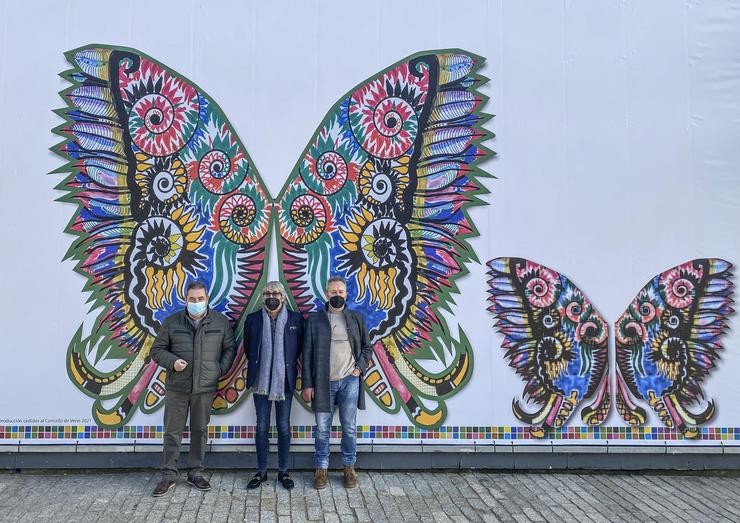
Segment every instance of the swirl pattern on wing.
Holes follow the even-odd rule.
[[[635,403],[634,398],[646,401],[666,427],[679,429],[686,437],[697,437],[697,426],[712,419],[716,408],[715,401],[708,401],[700,413],[692,413],[688,407],[702,402],[704,395],[700,384],[712,370],[722,348],[721,339],[727,328],[727,318],[734,311],[731,307],[733,289],[731,264],[721,259],[710,258],[692,260],[667,270],[651,279],[640,291],[616,323],[617,391],[617,408],[628,424],[639,425],[646,421],[647,412]]]
[[[518,420],[534,426],[529,430],[537,437],[543,437],[546,429],[563,427],[582,401],[595,397],[593,402],[580,412],[585,424],[597,425],[603,422],[609,411],[608,332],[607,323],[581,291],[565,276],[544,266],[522,258],[497,258],[488,262],[490,310],[496,318],[495,327],[504,337],[503,346],[508,363],[525,382],[523,399],[540,407],[532,414],[513,399],[513,411]]]

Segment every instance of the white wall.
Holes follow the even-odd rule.
[[[94,42],[138,48],[194,81],[217,101],[237,130],[272,194],[276,194],[327,109],[352,86],[408,54],[429,49],[459,47],[488,58],[483,73],[492,79],[481,90],[492,98],[486,110],[497,117],[487,125],[498,136],[487,144],[499,155],[482,166],[498,178],[488,181],[490,205],[473,209],[472,216],[482,235],[471,242],[482,262],[497,256],[525,256],[565,273],[585,291],[608,321],[614,322],[649,277],[694,257],[721,257],[740,264],[740,73],[740,2],[541,1],[537,2],[339,1],[246,2],[236,1],[152,1],[122,2],[1,0],[0,5],[0,279],[0,418],[24,420],[49,417],[89,418],[90,401],[69,382],[63,361],[69,341],[87,313],[82,277],[72,272],[73,263],[61,261],[73,237],[62,233],[75,207],[53,201],[62,194],[53,188],[64,175],[45,175],[63,163],[47,149],[59,141],[49,130],[61,122],[51,111],[63,104],[57,93],[67,85],[56,75],[67,67],[63,51]],[[446,425],[517,425],[510,406],[524,385],[507,366],[486,307],[485,266],[472,264],[470,275],[459,282],[462,295],[453,313],[475,347],[475,374],[465,389],[449,401]],[[735,378],[740,369],[740,334],[734,317],[719,366],[704,384],[708,397],[719,400],[715,426],[740,427],[740,389]],[[411,425],[405,415],[389,416],[372,407],[359,417],[362,424]],[[216,423],[254,424],[251,401]],[[133,418],[133,424],[159,425],[161,413]],[[310,424],[312,416],[295,405],[294,424]],[[622,424],[614,411],[608,424]]]

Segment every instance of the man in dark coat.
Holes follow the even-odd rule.
[[[248,358],[246,386],[251,389],[256,413],[256,444],[258,471],[246,487],[252,489],[259,487],[267,478],[267,462],[269,447],[269,431],[271,412],[274,403],[278,436],[278,480],[285,489],[293,489],[294,483],[287,472],[291,438],[290,415],[297,374],[297,364],[303,345],[303,319],[300,313],[289,310],[286,305],[287,297],[283,285],[276,280],[266,284],[262,293],[263,308],[247,316],[244,327],[244,343]]]
[[[228,372],[235,358],[236,350],[232,328],[227,318],[223,314],[208,307],[208,297],[205,285],[197,281],[189,284],[186,290],[186,308],[166,318],[152,346],[151,358],[166,370],[162,479],[155,488],[153,495],[157,497],[169,492],[175,485],[182,435],[189,413],[191,437],[187,483],[201,490],[210,490],[210,483],[202,476],[207,436],[207,430],[213,401],[220,377]]]
[[[363,374],[367,370],[372,351],[368,333],[363,316],[356,312],[348,310],[346,306],[346,283],[341,277],[331,277],[328,282],[326,292],[329,300],[324,311],[312,313],[307,319],[304,339],[302,365],[302,398],[311,403],[316,422],[314,487],[321,490],[327,486],[327,471],[329,463],[329,442],[334,406],[338,407],[342,434],[341,447],[344,469],[344,486],[350,489],[358,484],[355,468],[356,457],[356,410],[365,408],[364,395],[361,382]]]

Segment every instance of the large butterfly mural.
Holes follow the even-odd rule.
[[[277,236],[278,269],[296,307],[305,314],[323,305],[326,278],[337,273],[347,279],[351,307],[364,311],[374,346],[374,360],[363,381],[379,408],[394,414],[402,409],[416,426],[433,428],[445,421],[447,399],[465,385],[472,372],[472,351],[463,331],[452,332],[439,310],[451,306],[456,279],[467,272],[466,263],[477,261],[467,240],[478,233],[467,212],[485,191],[478,163],[492,153],[480,144],[490,136],[481,125],[490,117],[481,111],[487,99],[477,89],[487,80],[477,73],[484,59],[462,50],[428,51],[405,58],[350,90],[327,112],[276,198],[272,199],[239,137],[216,102],[190,80],[136,49],[93,44],[65,53],[72,68],[60,75],[72,85],[60,93],[67,105],[57,112],[65,121],[53,131],[65,139],[53,149],[65,159],[62,200],[78,206],[66,230],[77,237],[66,255],[76,262],[75,270],[84,276],[97,321],[88,336],[81,325],[67,350],[67,369],[73,384],[94,400],[92,412],[98,426],[122,427],[137,410],[150,414],[162,405],[165,371],[150,359],[149,350],[164,317],[183,307],[185,285],[193,278],[207,283],[211,304],[238,325],[257,306],[267,270],[270,242]],[[213,405],[216,413],[230,412],[245,396],[245,355],[241,344],[236,361],[222,381]]]
[[[712,420],[716,407],[714,400],[705,401],[701,382],[712,370],[722,348],[721,339],[726,330],[733,300],[732,265],[720,258],[693,259],[656,275],[641,289],[615,324],[616,370],[616,408],[629,425],[643,425],[648,419],[646,410],[637,404],[645,402],[665,426],[679,431],[691,439],[699,434],[698,426]],[[581,409],[582,422],[589,425],[600,425],[607,417],[611,400],[609,381],[608,324],[582,292],[566,276],[535,262],[520,258],[497,258],[489,262],[490,310],[496,318],[495,326],[503,336],[503,346],[510,365],[525,382],[523,397],[535,410],[531,412],[514,399],[513,411],[518,420],[531,425],[530,432],[537,437],[543,437],[548,429],[563,427],[583,402],[590,402]],[[703,403],[702,411],[694,413],[688,407]]]

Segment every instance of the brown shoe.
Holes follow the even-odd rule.
[[[343,484],[345,488],[353,488],[357,486],[357,475],[354,466],[344,466],[344,475]]]
[[[152,494],[153,497],[160,497],[167,493],[175,487],[175,481],[171,479],[163,478],[157,485],[154,490]]]
[[[315,472],[313,483],[314,489],[320,490],[326,488],[328,482],[327,473],[327,469],[317,468]]]
[[[198,490],[203,491],[207,491],[211,490],[210,484],[203,476],[199,475],[193,476],[188,476],[187,483],[192,486],[193,486]]]

